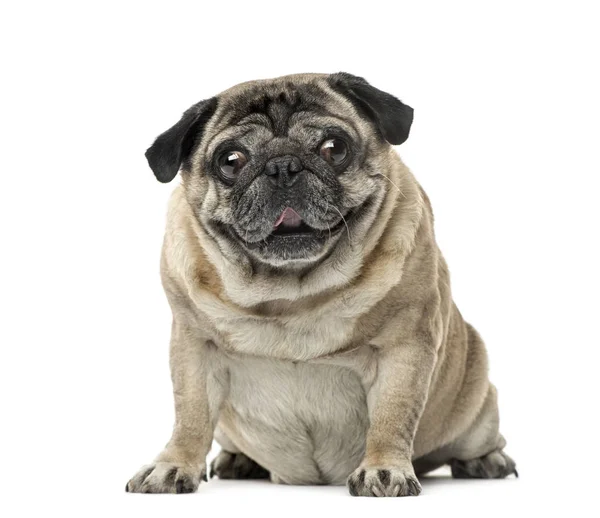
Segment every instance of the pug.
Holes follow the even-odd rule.
[[[476,330],[464,321],[452,298],[448,269],[435,241],[431,206],[427,196],[393,148],[407,140],[414,114],[410,107],[356,75],[337,73],[295,75],[243,83],[189,108],[177,123],[158,137],[145,155],[158,181],[169,182],[180,172],[181,182],[170,199],[161,263],[161,279],[173,313],[170,358],[176,418],[171,438],[164,450],[127,483],[126,491],[146,493],[191,493],[207,478],[206,458],[214,438],[223,448],[210,466],[210,475],[225,479],[264,478],[282,484],[347,484],[351,496],[417,496],[422,490],[417,476],[449,463],[454,478],[502,478],[516,473],[514,461],[503,451],[506,442],[500,433],[496,390],[489,380],[485,345]]]

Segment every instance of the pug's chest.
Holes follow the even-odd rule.
[[[224,347],[233,352],[273,358],[301,361],[305,361],[342,350],[351,342],[355,327],[355,320],[338,318],[332,312],[317,316],[295,316],[291,318],[279,318],[273,317],[257,318],[251,317],[232,320],[225,319],[216,321],[216,327],[224,338]]]

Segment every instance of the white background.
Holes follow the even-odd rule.
[[[597,508],[594,472],[598,458],[598,264],[600,102],[598,17],[591,2],[310,2],[298,0],[270,4],[259,2],[14,2],[0,12],[1,64],[0,306],[1,482],[3,515],[120,516],[371,515],[519,516],[564,508],[587,515]],[[192,495],[126,495],[125,481],[157,454],[169,438],[173,415],[167,353],[171,315],[160,285],[158,266],[167,199],[174,185],[159,185],[147,166],[143,151],[190,105],[241,81],[298,72],[339,72],[358,74],[416,108],[411,137],[398,151],[430,195],[436,217],[437,238],[452,271],[454,296],[464,316],[480,331],[488,344],[492,379],[499,389],[502,429],[522,478],[499,481],[453,481],[444,474],[424,482],[420,498],[379,500],[350,498],[343,487],[284,487],[261,482],[211,481]]]

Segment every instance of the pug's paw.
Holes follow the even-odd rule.
[[[518,477],[515,462],[505,453],[501,450],[496,450],[488,454],[478,458],[464,461],[464,460],[453,459],[450,464],[453,478],[482,478],[486,479],[495,478],[504,478],[512,474]]]
[[[412,467],[408,468],[401,467],[361,468],[356,469],[349,477],[347,483],[351,496],[372,496],[379,497],[390,496],[394,497],[401,496],[416,496],[420,494],[421,490],[421,486]]]
[[[203,465],[199,471],[193,471],[191,468],[167,462],[157,462],[157,463],[145,466],[139,470],[137,474],[126,484],[126,492],[143,493],[192,493],[196,491],[199,485],[201,479],[206,481],[206,467]]]
[[[242,453],[232,453],[224,450],[223,449],[211,463],[210,474],[211,479],[215,474],[221,479],[265,479],[269,478],[270,474],[267,470],[251,459]]]

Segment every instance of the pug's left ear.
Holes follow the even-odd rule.
[[[364,78],[341,72],[329,76],[329,83],[332,88],[345,96],[352,102],[359,113],[373,122],[384,139],[392,145],[399,145],[407,140],[413,119],[413,109],[392,95],[370,85]]]
[[[145,154],[150,167],[159,181],[165,183],[170,182],[176,175],[182,163],[188,158],[197,140],[201,137],[204,127],[216,110],[217,104],[217,98],[213,98],[199,102],[189,108],[178,122],[159,136]]]

